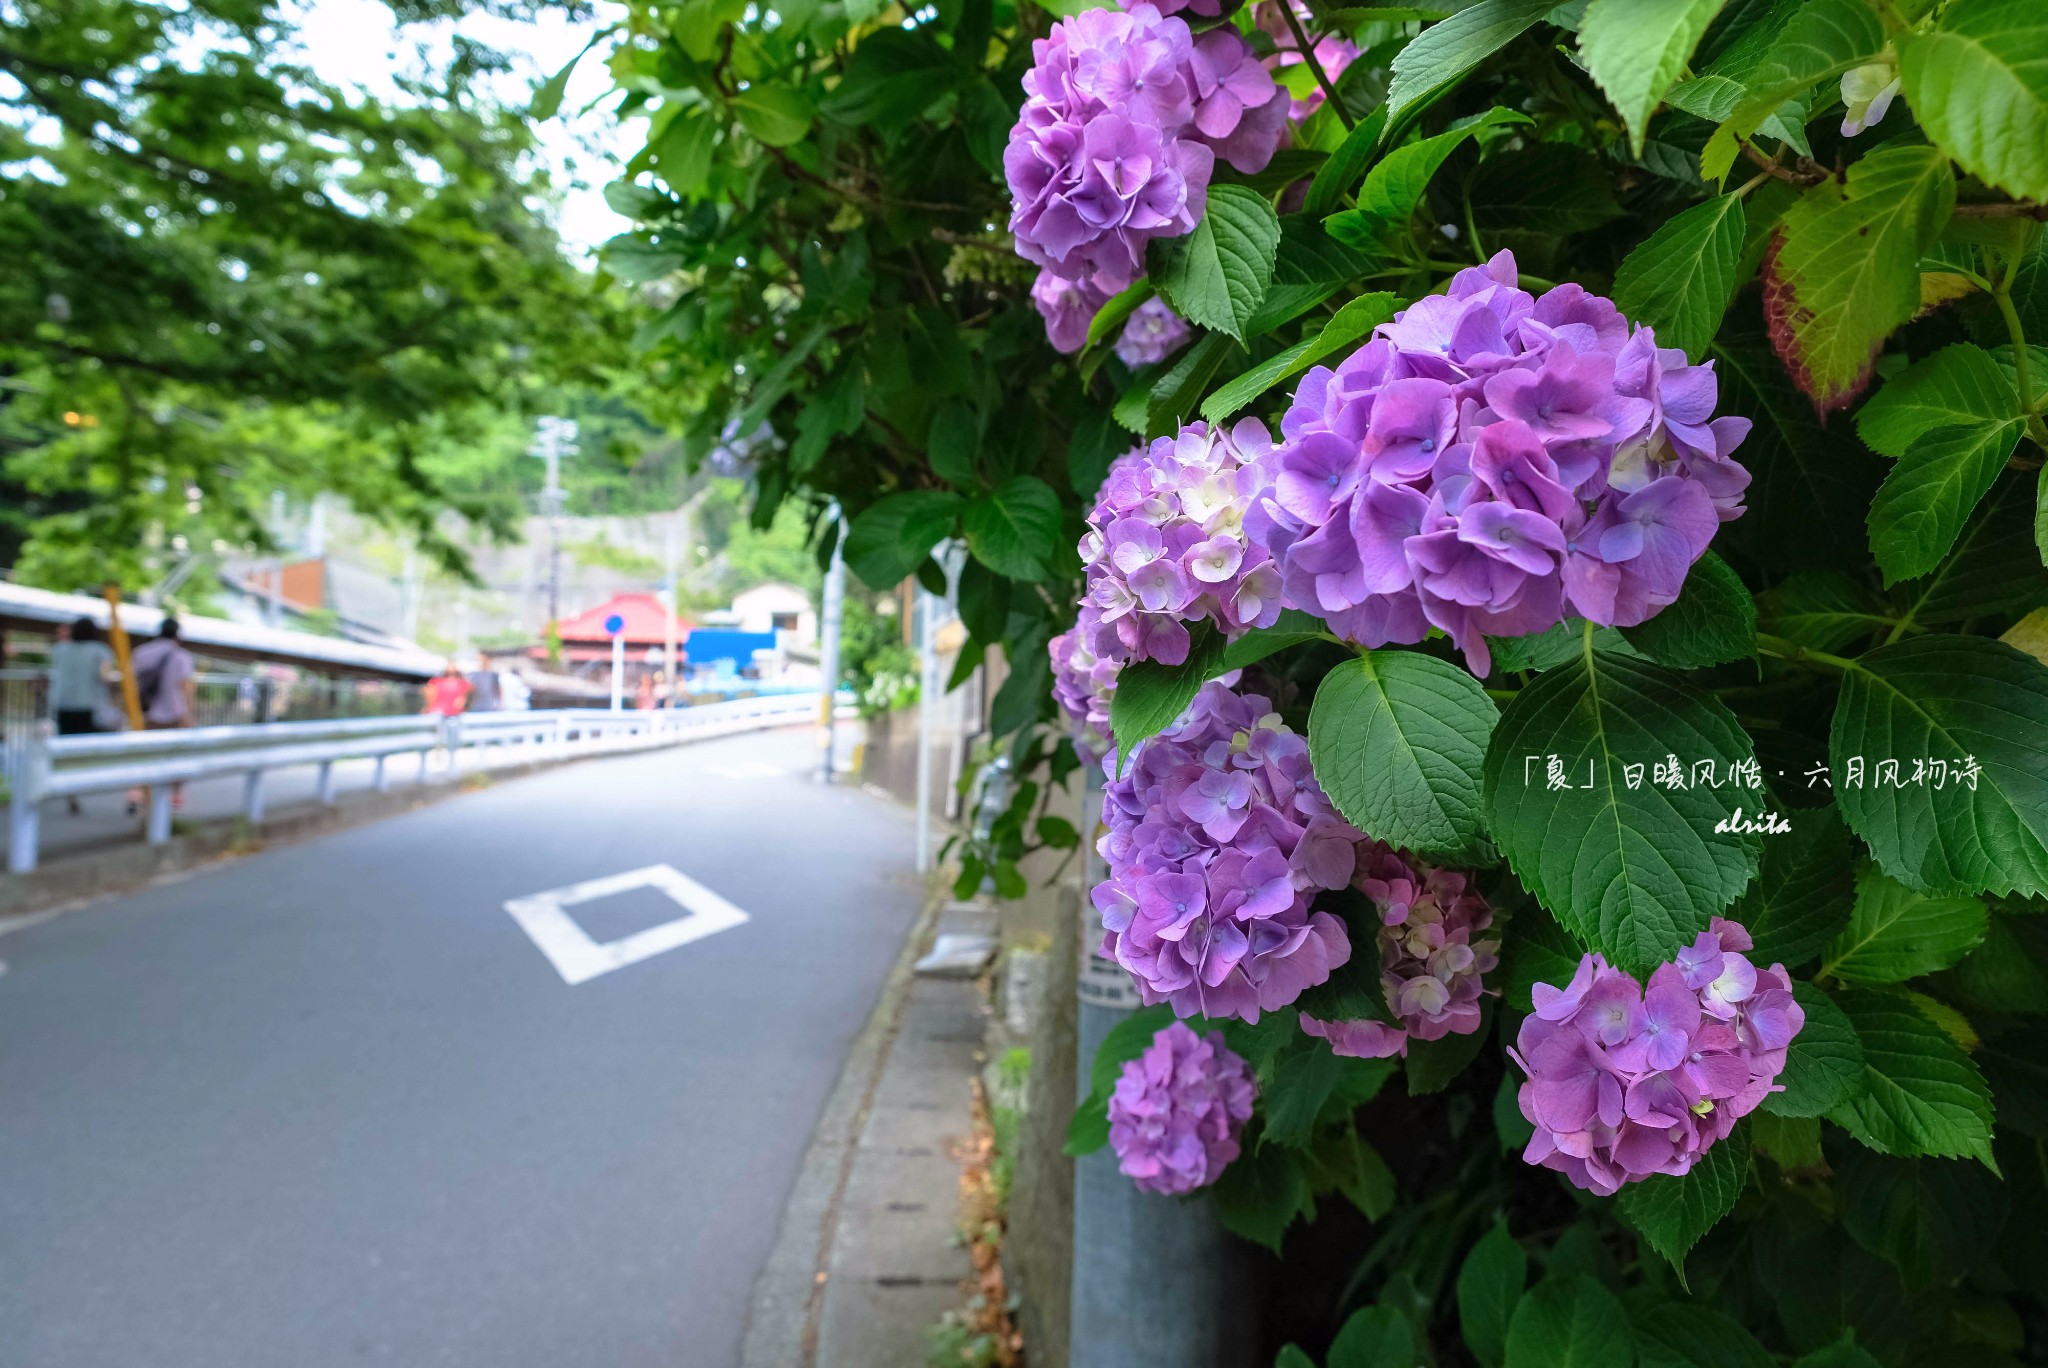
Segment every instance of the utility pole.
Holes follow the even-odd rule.
[[[677,521],[672,519],[665,529],[664,542],[664,592],[661,596],[665,612],[663,669],[666,675],[669,693],[667,706],[674,708],[678,694],[680,673],[677,661],[677,619],[679,603],[678,556],[679,541]],[[679,511],[679,516],[686,517],[688,513]]]
[[[560,482],[560,461],[565,456],[574,454],[578,426],[573,421],[545,415],[537,421],[535,439],[528,453],[544,460],[546,467],[545,482],[539,505],[548,522],[548,623],[553,626],[560,618],[560,526],[565,497]]]
[[[822,780],[829,785],[834,780],[834,748],[836,692],[839,683],[841,634],[843,615],[845,569],[842,552],[845,534],[845,525],[837,500],[830,504],[828,515],[831,523],[832,553],[824,583],[821,619],[819,743],[822,751]]]

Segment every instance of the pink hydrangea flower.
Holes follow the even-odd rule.
[[[1119,1158],[1119,1169],[1143,1190],[1170,1195],[1182,1195],[1213,1183],[1240,1152],[1240,1135],[1253,1110],[1255,1088],[1247,1062],[1226,1047],[1221,1031],[1202,1037],[1177,1020],[1158,1032],[1151,1046],[1124,1067],[1109,1100],[1110,1145]]]

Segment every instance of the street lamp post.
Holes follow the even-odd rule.
[[[544,416],[537,420],[535,437],[528,454],[544,459],[546,466],[545,484],[540,498],[541,510],[548,520],[549,545],[548,556],[548,623],[559,622],[560,562],[560,524],[565,498],[560,482],[560,460],[575,453],[577,426],[573,421],[553,416]]]

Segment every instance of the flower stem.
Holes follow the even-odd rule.
[[[1858,667],[1854,661],[1827,653],[1810,649],[1781,637],[1759,632],[1756,638],[1758,649],[1765,654],[1794,663],[1813,665],[1831,673],[1843,673]]]
[[[1294,11],[1292,0],[1280,0],[1279,8],[1294,37],[1297,50],[1324,92],[1328,102],[1348,132],[1354,127],[1353,119],[1340,101],[1333,83],[1322,67],[1313,50],[1313,46]]]

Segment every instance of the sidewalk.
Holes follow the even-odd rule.
[[[911,967],[939,935],[993,935],[994,909],[948,902],[930,909],[910,936],[821,1119],[770,1257],[756,1283],[741,1368],[917,1368],[926,1361],[929,1329],[961,1300],[960,1283],[974,1271],[956,1230],[961,1164],[956,1151],[972,1132],[972,1079],[978,1069],[986,1012],[975,978],[915,975]]]

